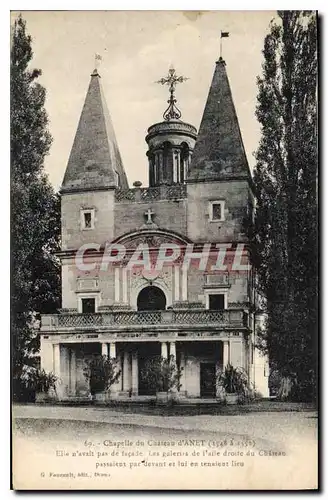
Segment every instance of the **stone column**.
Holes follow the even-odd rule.
[[[118,381],[118,389],[119,391],[123,391],[123,356],[120,354],[117,359],[118,359],[118,369],[119,369],[121,373],[120,372],[120,377]]]
[[[230,342],[228,341],[224,341],[223,344],[223,368],[225,368],[228,364],[230,361]]]
[[[161,354],[162,358],[163,358],[167,359],[168,357],[168,347],[166,342],[162,342],[161,345]]]
[[[180,150],[177,150],[176,153],[177,172],[177,182],[180,183],[181,183],[181,161]]]
[[[61,372],[60,369],[60,344],[53,344],[53,373],[58,377],[60,377]]]
[[[62,399],[63,393],[61,381],[60,376],[61,378],[60,355],[60,344],[53,344],[53,372],[56,377],[57,377],[56,386],[56,391],[54,395],[55,398]]]
[[[128,392],[130,390],[129,371],[129,353],[126,351],[124,351],[123,364],[123,390],[124,392]]]
[[[244,346],[241,338],[238,340],[232,340],[230,344],[230,361],[232,365],[236,368],[239,367],[244,368]]]
[[[109,358],[112,359],[116,359],[116,346],[115,342],[111,342],[109,345]]]
[[[154,185],[154,175],[153,168],[152,159],[149,155],[148,157],[149,169],[149,185],[152,186]]]
[[[169,352],[170,360],[171,356],[173,356],[173,360],[172,364],[176,367],[177,363],[176,352],[176,344],[173,340],[173,342],[169,342]],[[175,394],[174,398],[175,396],[176,398],[176,394],[178,391],[177,387],[173,387],[171,390],[171,392]],[[171,359],[170,362],[171,364]]]
[[[71,347],[70,354],[70,392],[74,397],[76,394],[76,354],[75,350]]]
[[[40,343],[40,359],[41,369],[43,369],[47,372],[53,372],[54,370],[53,353],[54,355],[53,344],[43,339],[43,336],[41,336]]]
[[[183,161],[183,172],[184,180],[183,178],[184,183],[186,182],[188,173],[188,159],[185,158]]]
[[[155,184],[157,185],[162,182],[163,178],[163,169],[160,168],[159,161],[159,157],[158,152],[155,152],[154,155],[154,174]]]
[[[180,393],[183,395],[187,394],[186,393],[186,356],[184,351],[182,350],[181,349],[180,367],[182,370],[180,382],[181,386],[180,389]]]
[[[170,342],[170,356],[174,356],[174,357],[176,361],[176,343],[174,342]]]
[[[138,395],[138,354],[137,352],[133,352],[132,355],[132,395]]]
[[[125,266],[123,269],[122,267],[122,275],[123,293],[123,303],[126,304],[128,303],[128,279],[127,270]]]
[[[176,301],[176,302],[180,300],[180,279],[179,281],[180,273],[180,267],[177,265],[175,265],[174,268],[174,301]]]
[[[187,301],[188,299],[188,294],[187,285],[188,281],[187,274],[188,270],[183,264],[182,269],[182,301]]]
[[[120,268],[116,266],[114,268],[114,302],[117,303],[120,301]]]
[[[101,346],[101,350],[102,356],[104,356],[108,357],[108,344],[106,343],[102,343]]]
[[[112,341],[109,345],[109,358],[112,360],[116,360],[117,364],[115,365],[116,367],[115,373],[119,370],[121,370],[121,359],[117,357],[116,343]],[[121,389],[122,374],[122,370],[121,373],[118,379],[110,388],[111,398],[115,398],[117,394]]]
[[[215,366],[215,373],[216,393],[216,397],[220,399],[223,398],[223,393],[222,384],[220,378],[220,376],[224,367],[224,359],[221,359],[220,355],[221,353],[221,349],[219,349],[221,346],[221,342],[217,342],[215,343],[216,347],[215,352],[216,352],[215,361],[216,361]],[[224,344],[223,342],[223,347],[222,358],[224,358]]]

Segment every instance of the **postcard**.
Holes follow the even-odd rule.
[[[317,12],[307,11],[94,11],[12,11],[11,16],[11,49],[12,411],[12,489],[26,490],[318,490],[317,308],[318,304],[317,143]]]

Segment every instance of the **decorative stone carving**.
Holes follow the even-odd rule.
[[[165,268],[161,271],[148,271],[141,268],[133,268],[131,272],[131,278],[130,285],[131,289],[135,289],[140,288],[144,285],[149,284],[156,286],[156,284],[162,285],[166,289],[172,290],[172,268]]]
[[[206,274],[204,275],[205,281],[204,286],[216,286],[220,287],[230,286],[229,277],[229,273],[224,273],[220,274],[216,273],[218,274]]]
[[[138,187],[133,189],[117,189],[115,192],[115,202],[149,202],[161,200],[172,199],[185,199],[187,194],[186,189],[186,184],[176,184],[169,187],[169,189],[160,189],[163,188],[168,188],[168,186],[142,188]]]
[[[61,314],[76,314],[78,313],[78,309],[76,308],[62,308],[57,310]]]
[[[90,277],[86,278],[77,278],[77,291],[96,290],[100,289],[99,288],[99,280],[97,277],[93,278]]]
[[[250,306],[250,302],[246,301],[242,301],[238,302],[229,302],[228,304],[228,308],[231,309],[236,309],[249,308]]]
[[[165,243],[169,244],[174,243],[179,243],[172,240],[172,238],[161,235],[149,234],[142,234],[125,241],[124,240],[124,244],[127,249],[134,249],[143,244],[148,246],[148,248],[159,248],[161,244]]]

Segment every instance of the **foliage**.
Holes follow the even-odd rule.
[[[20,15],[12,26],[11,55],[11,267],[12,271],[11,294],[11,319],[13,366],[13,377],[19,387],[24,365],[34,366],[31,354],[37,352],[39,345],[39,338],[34,329],[37,318],[35,314],[53,312],[59,307],[60,275],[58,262],[53,253],[59,249],[60,225],[60,200],[53,190],[44,172],[44,160],[49,151],[52,139],[48,131],[48,118],[44,107],[46,91],[36,80],[41,74],[41,70],[29,68],[33,55],[30,36],[26,33],[26,24]]]
[[[21,379],[23,384],[27,390],[32,390],[36,392],[48,393],[49,389],[57,390],[55,384],[58,379],[52,372],[48,373],[43,369],[38,369],[27,367],[23,371]]]
[[[172,354],[169,358],[165,358],[158,356],[148,359],[141,371],[141,378],[148,386],[151,389],[155,392],[169,392],[175,389],[180,390],[181,386],[180,381],[183,368],[177,366],[175,358]]]
[[[226,393],[232,394],[236,393],[241,396],[246,394],[248,385],[247,375],[243,369],[239,367],[234,367],[230,364],[225,366],[223,371],[219,373],[218,378],[218,384],[224,388]]]
[[[89,383],[90,389],[91,394],[94,395],[96,393],[107,391],[118,379],[120,375],[121,371],[117,367],[117,361],[106,356],[98,355],[93,355],[91,358],[85,361],[85,366],[83,370],[84,375],[86,379]]]
[[[256,165],[254,176],[256,203],[255,219],[249,220],[248,231],[250,236],[252,261],[258,275],[259,287],[258,291],[265,296],[267,320],[265,332],[261,334],[262,348],[269,356],[271,369],[279,371],[282,380],[288,377],[291,397],[292,391],[305,399],[314,398],[316,393],[317,339],[317,258],[318,254],[317,213],[317,59],[316,14],[308,11],[279,11],[277,20],[271,23],[270,31],[265,39],[263,53],[263,74],[258,80],[258,101],[256,114],[261,126],[261,138],[256,155]]]

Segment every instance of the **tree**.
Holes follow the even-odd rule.
[[[266,329],[263,336],[265,349],[269,355],[271,367],[278,370],[283,379],[288,379],[288,385],[294,392],[288,396],[304,399],[314,398],[316,393],[317,340],[317,248],[318,244],[317,227],[317,59],[316,14],[308,11],[278,11],[278,18],[271,23],[270,31],[264,41],[264,53],[263,74],[258,80],[258,101],[256,114],[263,130],[256,156],[256,166],[254,176],[256,203],[255,219],[250,230],[252,260],[258,275],[260,292],[266,297],[267,319]]]
[[[12,29],[11,52],[11,268],[12,272],[11,293],[11,320],[14,390],[14,397],[19,391],[23,368],[33,362],[31,355],[37,351],[39,346],[38,337],[32,329],[37,313],[54,312],[59,305],[59,265],[53,253],[59,249],[60,225],[60,206],[59,197],[54,192],[44,171],[44,160],[49,151],[52,139],[48,129],[48,117],[44,106],[46,94],[45,89],[36,81],[42,72],[38,69],[29,69],[33,55],[30,36],[26,32],[26,24],[20,15],[15,21]]]

